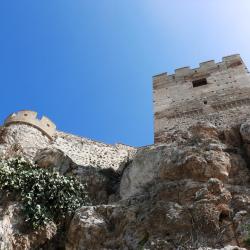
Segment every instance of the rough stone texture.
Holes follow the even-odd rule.
[[[37,118],[37,112],[27,110],[23,110],[12,114],[5,120],[4,125],[7,126],[14,123],[28,124],[35,127],[51,139],[56,131],[56,125],[48,118],[44,116],[40,119]]]
[[[247,121],[242,124],[241,124],[240,128],[240,132],[243,139],[245,143],[250,143],[250,122],[249,120]]]
[[[1,203],[4,203],[0,207],[0,250],[21,250],[36,249],[52,239],[56,234],[56,230],[57,230],[56,226],[52,223],[45,226],[35,231],[31,231],[27,230],[27,226],[23,219],[22,214],[20,210],[21,206],[16,202],[6,200],[1,197]]]
[[[28,159],[32,160],[35,155],[37,151],[47,147],[50,145],[50,141],[48,137],[44,136],[39,130],[31,126],[23,124],[13,124],[7,127],[2,127],[1,138],[0,151],[0,155],[5,157],[21,155],[28,158]]]
[[[227,246],[223,248],[218,249],[217,247],[217,249],[211,248],[200,248],[197,250],[243,250],[246,248],[242,248],[235,246],[229,246],[231,245]]]
[[[122,144],[110,145],[98,142],[93,141],[88,139],[61,132],[57,132],[56,138],[52,145],[52,146],[62,150],[64,152],[76,163],[83,166],[90,166],[104,168],[112,168],[117,171],[122,172],[123,168],[126,164],[133,156],[136,150],[132,147],[127,146]]]
[[[117,183],[120,179],[120,174],[111,169],[99,169],[94,167],[77,165],[77,164],[73,162],[71,158],[67,156],[64,152],[58,149],[54,148],[46,148],[37,152],[34,161],[39,167],[44,168],[52,168],[60,173],[60,174],[74,176],[78,179],[84,184],[87,184],[87,190],[91,199],[93,203],[100,204],[107,203],[110,195],[113,195],[113,199],[117,199]]]
[[[60,174],[65,174],[74,168],[76,164],[73,162],[71,158],[67,156],[64,152],[58,149],[54,148],[45,148],[38,151],[37,152],[33,160],[39,167],[44,168],[53,168],[57,170]]]
[[[219,134],[214,126],[210,124],[202,124],[190,128],[191,133],[193,130],[193,136],[186,134],[188,139],[180,144],[178,141],[167,144],[158,144],[139,149],[134,159],[125,170],[121,180],[120,193],[122,198],[126,198],[140,192],[142,187],[156,179],[166,179],[170,181],[175,180],[181,180],[185,178],[192,179],[196,181],[205,181],[211,178],[217,178],[223,180],[227,180],[229,176],[229,172],[231,168],[231,164],[230,155],[225,151],[226,145],[222,144],[219,139]],[[182,140],[180,136],[178,140]]]
[[[148,194],[144,193],[138,196],[115,205],[88,207],[83,207],[77,211],[69,227],[68,238],[66,245],[66,249],[159,249],[196,249],[200,247],[213,246],[221,246],[229,244],[238,245],[234,235],[234,229],[229,218],[230,211],[229,206],[231,199],[231,194],[226,190],[218,179],[211,179],[203,186],[199,183],[192,184],[187,182],[181,188],[183,195],[180,199],[178,192],[169,195],[175,190],[177,183],[159,186],[156,190],[153,187]],[[191,191],[194,197],[185,198],[185,194]],[[223,231],[225,224],[227,228],[226,232]]]
[[[149,146],[151,147],[139,149],[134,159],[130,164],[124,171],[121,181],[120,188],[120,196],[124,199],[143,191],[142,189],[146,184],[151,182],[158,177],[159,173],[159,167],[163,158],[168,158],[164,151],[164,146]]]
[[[211,124],[207,123],[199,123],[186,130],[176,131],[169,136],[169,143],[151,146],[139,149],[134,159],[126,168],[122,176],[120,187],[121,200],[111,205],[84,207],[77,211],[70,225],[67,238],[66,249],[179,249],[249,249],[248,242],[250,238],[250,186],[249,182],[250,172],[248,166],[249,162],[245,147],[246,139],[249,135],[245,133],[240,134],[240,126],[221,131]]]
[[[2,144],[0,144],[0,154],[7,156],[18,155],[23,155],[32,161],[38,152],[44,148],[59,149],[72,159],[77,164],[83,166],[89,166],[103,168],[111,168],[119,172],[121,172],[128,161],[132,159],[136,149],[122,144],[110,145],[98,142],[61,132],[56,132],[53,140],[51,140],[45,136],[41,131],[31,126],[23,124],[11,124],[7,127],[2,127],[2,137],[1,135]]]
[[[210,61],[201,63],[199,68],[191,69],[189,67],[177,69],[174,75],[169,76],[165,73],[154,77],[153,80],[154,96],[155,142],[164,142],[168,133],[174,130],[186,128],[198,121],[209,121],[215,124],[219,127],[231,126],[242,121],[247,117],[250,103],[250,77],[246,67],[239,55],[234,55],[223,58],[222,62],[216,64],[214,61]],[[193,87],[193,81],[206,79],[207,84],[197,87]]]
[[[92,143],[88,140],[58,132],[54,142],[49,141],[40,131],[26,125],[14,124],[2,129],[0,135],[0,148],[2,156],[15,155],[23,155],[37,162],[38,167],[48,168],[53,167],[62,174],[75,176],[81,181],[88,184],[89,191],[94,202],[93,206],[83,207],[77,210],[72,220],[69,220],[63,235],[53,224],[36,232],[25,231],[25,224],[19,211],[20,207],[19,203],[0,200],[0,246],[4,249],[56,249],[59,243],[68,250],[87,249],[93,250],[106,249],[162,249],[166,250],[185,249],[249,249],[250,235],[250,182],[249,155],[250,121],[246,119],[245,123],[224,129],[216,127],[213,123],[204,122],[195,124],[188,129],[176,130],[168,134],[166,143],[158,144],[137,149],[136,154],[132,157],[130,153],[134,151],[121,146],[115,149],[104,144]],[[116,163],[120,166],[108,169],[106,164],[111,161],[106,159],[103,164],[105,168],[99,168],[97,163],[82,165],[69,156],[78,151],[76,159],[80,160],[82,142],[89,147],[94,147],[90,154],[84,153],[89,156],[97,152],[118,152]],[[121,159],[118,150],[124,150],[128,153]],[[29,148],[29,144],[36,145]],[[126,158],[126,165],[122,160]]]

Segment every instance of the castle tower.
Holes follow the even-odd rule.
[[[42,132],[44,134],[51,139],[52,139],[56,131],[56,125],[48,118],[44,116],[40,119],[37,118],[37,112],[32,111],[28,110],[23,110],[12,114],[8,116],[4,122],[4,126],[9,126],[9,125],[18,123],[27,124],[36,128]]]
[[[186,67],[175,70],[175,74],[171,75],[164,73],[153,77],[154,114],[154,139],[156,143],[165,141],[168,133],[174,129],[180,129],[189,127],[193,123],[199,121],[209,121],[218,126],[224,127],[230,125],[241,123],[250,113],[249,107],[250,105],[250,75],[244,63],[239,55],[232,55],[223,58],[222,62],[216,63],[213,61],[209,61],[201,63],[199,68],[193,69]]]

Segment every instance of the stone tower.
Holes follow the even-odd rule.
[[[154,114],[154,139],[156,143],[165,141],[169,132],[174,129],[180,129],[189,127],[193,123],[199,121],[209,121],[218,126],[224,127],[228,125],[233,125],[242,122],[250,113],[249,107],[250,105],[250,75],[244,63],[239,55],[232,55],[223,58],[222,62],[216,63],[213,61],[209,61],[201,63],[199,68],[193,69],[187,67],[176,69],[174,75],[167,75],[167,73],[160,74],[153,77]]]

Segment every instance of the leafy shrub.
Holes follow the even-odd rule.
[[[246,246],[250,246],[250,224],[246,224],[248,225],[245,225],[245,229],[247,233],[247,236],[245,240],[244,241],[246,245]]]
[[[34,229],[51,221],[57,222],[64,218],[68,215],[72,215],[76,209],[83,205],[89,204],[89,199],[86,191],[86,187],[74,178],[72,177],[61,176],[58,172],[53,172],[45,169],[39,168],[31,163],[24,160],[24,159],[19,158],[17,159],[4,160],[0,161],[0,189],[14,194],[16,198],[20,199],[23,205],[23,210],[26,220],[31,224]]]

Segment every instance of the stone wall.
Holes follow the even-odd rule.
[[[209,120],[210,122],[219,124],[218,119],[224,120],[220,125],[236,123],[238,119],[244,119],[249,112],[248,110],[250,103],[250,76],[244,63],[239,55],[231,55],[233,56],[224,57],[220,63],[216,63],[212,61],[201,63],[199,68],[195,69],[191,69],[187,67],[176,70],[174,75],[169,76],[165,73],[158,75],[153,78],[154,97],[154,120],[155,142],[163,142],[167,132],[175,128],[185,128],[198,120]],[[204,85],[194,87],[198,80],[202,80]]]
[[[44,116],[40,119],[37,118],[37,112],[27,110],[23,110],[15,113],[13,113],[5,120],[4,125],[7,126],[10,124],[17,123],[21,123],[28,124],[37,128],[38,129],[51,139],[53,139],[52,138],[56,131],[56,125],[48,118]]]
[[[104,168],[111,168],[121,172],[124,166],[135,153],[136,149],[132,147],[120,144],[110,145],[94,141],[88,139],[58,131],[54,135],[52,140],[45,136],[43,132],[34,127],[27,124],[13,123],[5,127],[4,126],[5,132],[2,139],[2,143],[0,143],[0,155],[14,155],[20,153],[19,150],[26,157],[31,160],[33,159],[38,151],[45,148],[56,148],[61,150],[73,160],[76,164],[83,166],[88,166]]]
[[[123,168],[123,165],[132,157],[135,152],[135,148],[121,144],[111,145],[76,136],[71,134],[67,134],[63,132],[57,132],[55,140],[53,143],[53,147],[55,147],[67,153],[68,156],[73,159],[73,161],[80,165],[88,166],[92,166],[104,168],[108,168],[110,167],[116,170],[118,170],[120,167]]]

